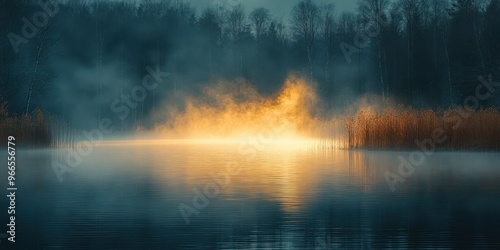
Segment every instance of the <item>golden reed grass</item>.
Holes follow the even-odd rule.
[[[436,148],[443,150],[462,150],[495,151],[500,150],[500,114],[498,110],[492,108],[488,109],[482,109],[475,111],[463,109],[419,110],[399,107],[386,109],[380,113],[369,110],[362,110],[355,115],[345,119],[344,124],[346,131],[344,143],[347,148],[388,149],[397,149],[401,150],[412,149],[419,149],[415,140],[431,139],[434,131],[443,130],[444,143],[436,143]]]

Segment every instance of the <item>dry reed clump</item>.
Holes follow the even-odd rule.
[[[7,147],[7,140],[8,136],[14,136],[16,139],[16,146],[32,147],[47,146],[51,145],[51,132],[47,122],[41,110],[37,109],[30,114],[25,114],[21,116],[9,116],[7,108],[7,103],[0,103],[0,147]]]
[[[361,110],[357,115],[346,118],[344,124],[346,131],[345,147],[350,148],[387,149],[418,149],[417,141],[431,139],[435,130],[443,130],[443,137],[447,138],[441,143],[436,143],[436,149],[453,150],[469,150],[496,151],[500,150],[500,112],[493,108],[474,111],[464,109],[432,110],[419,110],[399,107],[387,109],[382,112],[376,112],[369,110]]]

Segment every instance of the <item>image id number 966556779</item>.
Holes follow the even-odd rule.
[[[15,136],[9,136],[7,146],[8,146],[7,150],[8,156],[7,162],[8,166],[8,183],[7,192],[8,192],[7,196],[9,200],[8,214],[9,218],[9,222],[7,225],[8,230],[7,232],[8,236],[8,240],[15,243],[15,218],[16,192],[17,190],[15,177],[16,171],[16,161],[15,154],[16,156],[15,143]]]

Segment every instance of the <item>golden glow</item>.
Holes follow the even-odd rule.
[[[158,150],[171,153],[171,157],[163,158],[154,156],[140,157],[154,162],[153,168],[157,176],[165,176],[173,180],[165,181],[165,185],[184,185],[190,188],[212,182],[214,173],[224,173],[228,163],[236,163],[241,169],[241,173],[231,176],[231,182],[220,192],[225,196],[238,197],[239,193],[249,196],[263,196],[280,203],[286,212],[295,212],[301,209],[302,204],[306,204],[309,196],[308,190],[315,190],[318,180],[331,173],[330,169],[310,165],[316,158],[310,155],[311,151],[318,152],[333,152],[330,150],[320,151],[327,148],[338,148],[340,144],[336,139],[324,139],[324,131],[330,129],[329,122],[318,118],[315,112],[318,100],[313,85],[298,77],[289,77],[276,96],[264,97],[246,83],[219,83],[204,90],[204,96],[200,98],[187,98],[183,109],[162,108],[155,116],[167,121],[158,123],[151,132],[139,133],[138,140],[106,141],[102,146],[114,146],[118,145],[150,147],[152,153]],[[176,166],[182,175],[174,175]],[[175,161],[175,165],[164,161]]]
[[[204,139],[150,139],[114,140],[107,140],[93,146],[124,146],[165,145],[208,145],[212,144],[221,145],[230,145],[237,146],[248,141],[246,138],[208,138]],[[266,150],[272,150],[277,149],[281,150],[286,149],[318,149],[322,147],[335,148],[341,148],[341,144],[336,140],[325,140],[305,138],[295,138],[291,137],[287,138],[282,137],[271,140],[265,143],[259,142],[262,146],[265,146]]]
[[[337,190],[354,183],[362,182],[363,186],[363,191],[368,192],[372,189],[374,176],[383,176],[384,168],[366,168],[365,153],[353,151],[335,150],[318,151],[302,150],[284,150],[275,146],[261,151],[253,158],[238,154],[234,147],[221,145],[211,146],[190,144],[180,150],[174,146],[154,147],[149,150],[143,150],[133,151],[145,154],[141,159],[147,159],[147,165],[151,166],[157,178],[165,178],[164,185],[177,187],[184,186],[189,192],[195,187],[201,190],[207,183],[214,183],[214,176],[224,178],[227,164],[236,164],[241,169],[238,173],[230,176],[228,185],[221,189],[219,197],[226,199],[243,199],[262,198],[277,202],[286,213],[293,213],[301,211],[311,198],[317,196],[316,192],[323,185],[335,186]],[[386,156],[376,162],[386,165],[391,165],[393,160],[390,156]],[[163,158],[155,156],[155,149],[173,153]],[[164,161],[175,160],[175,165]]]
[[[185,107],[183,110],[168,108],[164,109],[155,117],[167,117],[165,122],[157,124],[154,129],[154,134],[159,134],[162,138],[175,139],[182,139],[201,140],[198,142],[223,142],[227,140],[240,140],[252,136],[260,136],[262,140],[271,140],[270,144],[293,145],[299,143],[310,142],[310,138],[314,138],[319,135],[322,122],[314,116],[313,111],[317,103],[317,97],[312,86],[303,79],[293,76],[288,78],[280,92],[275,97],[264,97],[249,85],[243,82],[234,83],[222,82],[204,89],[204,95],[200,98],[188,98],[185,103]]]

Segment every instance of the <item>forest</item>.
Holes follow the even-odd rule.
[[[286,18],[275,17],[267,8],[245,9],[244,5],[214,4],[205,9],[196,9],[187,1],[179,0],[153,1],[110,1],[0,0],[0,64],[0,103],[5,113],[14,118],[29,115],[40,118],[41,113],[55,115],[51,119],[64,121],[72,126],[86,128],[97,126],[101,117],[110,117],[119,122],[121,131],[133,129],[145,122],[153,110],[167,100],[172,103],[181,102],[181,96],[186,93],[199,93],[199,87],[207,83],[222,80],[235,81],[242,78],[254,86],[264,95],[270,95],[278,91],[289,74],[301,75],[315,83],[325,107],[337,109],[348,107],[364,97],[374,95],[385,101],[419,109],[432,109],[464,106],[470,96],[487,93],[489,97],[480,99],[478,105],[487,108],[499,106],[498,84],[500,75],[500,0],[358,0],[356,11],[337,11],[334,0],[328,3],[305,0],[289,1],[293,8]],[[169,74],[168,82],[160,85],[143,102],[137,103],[126,118],[116,117],[110,109],[110,103],[140,84],[148,69],[158,67]],[[479,90],[478,86],[487,86]]]

